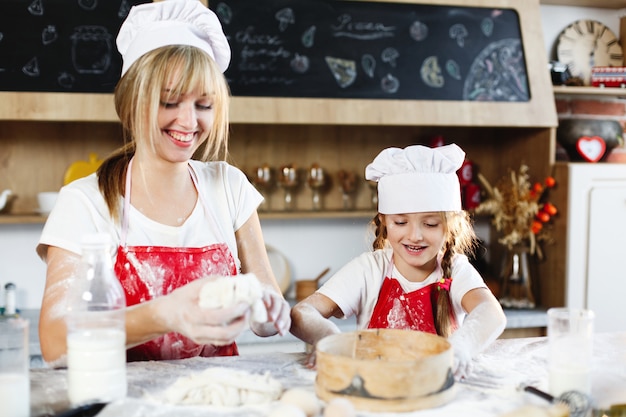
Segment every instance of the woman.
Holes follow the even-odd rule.
[[[47,262],[46,282],[40,318],[40,340],[43,358],[50,363],[62,363],[66,350],[66,332],[64,320],[68,290],[77,276],[80,257],[80,239],[86,234],[103,231],[114,237],[118,244],[115,268],[127,297],[126,327],[128,360],[176,359],[194,356],[237,355],[234,339],[248,326],[249,306],[243,304],[221,309],[202,309],[197,305],[200,289],[211,277],[253,272],[264,286],[263,300],[267,309],[268,322],[250,324],[258,336],[284,334],[290,327],[289,308],[280,291],[270,267],[256,210],[262,198],[241,171],[224,162],[227,152],[229,91],[223,74],[230,60],[230,49],[216,15],[196,0],[172,0],[135,6],[120,29],[117,44],[123,59],[122,76],[114,92],[116,110],[128,143],[106,159],[96,173],[63,187],[44,229],[36,252]],[[200,154],[202,161],[191,159]]]

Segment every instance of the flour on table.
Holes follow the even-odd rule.
[[[202,372],[179,378],[165,392],[165,398],[168,403],[180,405],[203,405],[226,406],[263,405],[279,399],[283,391],[282,384],[271,376],[269,372],[262,374],[256,374],[245,371],[221,367],[212,367]]]
[[[202,308],[220,308],[229,307],[241,302],[249,304],[252,309],[251,318],[253,322],[262,323],[267,322],[267,312],[262,299],[263,290],[260,283],[254,274],[249,273],[247,274],[241,274],[234,277],[220,277],[207,283],[201,288],[199,296],[199,306]]]

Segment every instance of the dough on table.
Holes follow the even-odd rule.
[[[300,408],[305,413],[307,417],[313,417],[319,415],[321,410],[321,404],[315,392],[302,388],[291,388],[284,392],[280,399],[281,403],[294,405]]]
[[[165,390],[165,396],[166,402],[179,405],[208,405],[233,407],[247,405],[259,405],[266,404],[279,399],[283,391],[282,384],[271,376],[269,372],[262,374],[256,374],[245,371],[221,367],[212,367],[198,373],[181,377]]]
[[[252,273],[219,277],[207,283],[201,288],[199,296],[199,306],[202,308],[220,308],[229,307],[242,302],[250,305],[252,310],[251,318],[253,322],[262,323],[267,322],[267,311],[262,300],[263,291],[260,283],[256,276]]]

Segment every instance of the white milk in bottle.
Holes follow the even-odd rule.
[[[80,273],[73,288],[67,319],[67,339],[68,395],[72,405],[77,405],[95,402],[109,402],[125,397],[127,391],[126,370],[125,299],[124,292],[113,270],[113,256],[111,240],[108,235],[97,234],[87,236],[83,239],[82,250],[82,262]]]

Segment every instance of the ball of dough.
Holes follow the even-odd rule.
[[[314,392],[303,388],[293,388],[284,392],[280,399],[280,402],[297,406],[305,413],[307,417],[313,417],[319,415],[321,408],[320,402]]]
[[[302,409],[295,405],[291,404],[284,403],[280,403],[272,409],[268,415],[268,417],[306,417],[306,415]]]
[[[356,411],[352,403],[348,399],[344,398],[334,398],[326,405],[323,416],[326,417],[356,417]]]
[[[250,305],[252,311],[251,318],[253,322],[263,323],[268,320],[265,306],[262,300],[263,291],[260,283],[254,274],[248,273],[235,276],[220,276],[205,284],[201,289],[199,295],[199,306],[202,308],[220,308],[229,307],[242,302]]]

